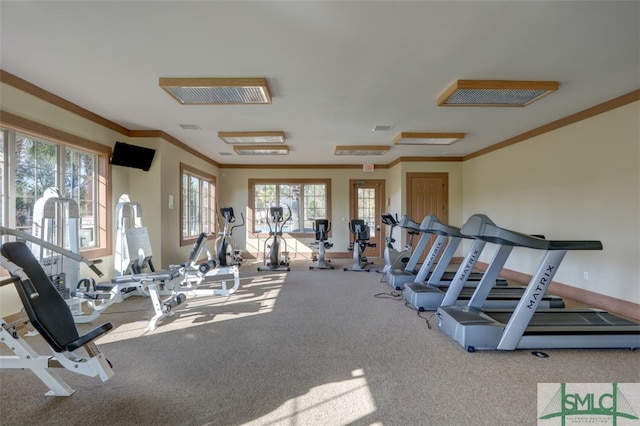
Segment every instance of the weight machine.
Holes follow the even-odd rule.
[[[149,294],[154,310],[154,315],[150,320],[146,330],[154,330],[160,322],[166,318],[174,315],[174,308],[186,301],[189,296],[196,297],[225,296],[231,295],[239,288],[240,282],[238,266],[218,267],[217,263],[206,249],[207,233],[201,233],[190,251],[188,261],[178,265],[171,265],[168,270],[121,276],[113,278],[110,283],[103,284],[114,288],[111,292],[120,293],[117,289],[135,286],[139,287]],[[227,284],[228,276],[233,276],[233,283],[230,288]],[[205,256],[208,260],[201,264],[196,263]],[[165,294],[169,297],[162,298]]]
[[[27,316],[11,323],[0,320],[0,340],[16,355],[0,355],[0,368],[13,369],[30,369],[49,389],[46,396],[68,396],[75,392],[53,369],[64,368],[72,372],[92,377],[98,376],[104,382],[113,376],[112,366],[93,341],[113,328],[111,323],[106,323],[81,336],[78,332],[69,306],[28,247],[22,242],[6,242],[0,249],[0,265],[9,271],[11,277],[1,281],[0,286],[14,284],[24,307]],[[29,322],[49,345],[53,355],[39,355],[18,333],[19,327]],[[84,348],[87,355],[80,354],[79,348]]]
[[[268,268],[257,267],[257,271],[290,271],[289,262],[289,254],[286,241],[283,237],[283,229],[286,223],[290,220],[292,216],[290,207],[285,204],[288,210],[288,216],[285,220],[283,216],[283,206],[274,207],[270,207],[269,212],[271,218],[267,222],[269,229],[269,237],[264,241],[263,262]],[[269,248],[269,255],[267,259],[267,248]],[[273,221],[273,228],[271,224]],[[270,245],[267,244],[272,241]],[[284,244],[284,251],[282,249]]]
[[[40,261],[41,266],[54,286],[66,302],[76,323],[87,323],[92,321],[96,318],[110,305],[116,300],[117,294],[107,291],[96,291],[95,286],[95,280],[91,278],[83,278],[78,281],[76,286],[71,289],[65,287],[65,291],[60,292],[60,283],[64,281],[59,274],[51,274]],[[85,264],[100,278],[103,274],[96,265],[102,260],[91,261],[76,253],[62,248],[52,243],[27,233],[0,226],[0,235],[16,237],[19,241],[27,241],[31,243],[31,254],[46,250],[50,256],[58,260],[57,265],[74,261],[76,275],[79,270],[80,262]]]
[[[370,243],[370,229],[363,219],[352,219],[348,224],[350,232],[354,235],[354,240],[349,247],[349,251],[353,251],[353,264],[351,268],[344,268],[344,271],[363,271],[368,272],[371,270],[365,267],[374,262],[369,262],[364,253],[367,247],[376,247],[376,243]]]
[[[140,258],[140,253],[132,242],[140,232],[134,230],[143,228],[142,219],[142,208],[138,202],[132,202],[128,194],[122,194],[115,208],[116,228],[115,234],[116,238],[114,261],[115,276],[134,274],[140,273],[146,269],[154,271],[150,255],[146,254]]]
[[[325,250],[333,247],[333,243],[328,243],[328,235],[331,228],[331,223],[326,219],[316,219],[313,225],[313,228],[315,232],[315,242],[311,243],[311,245],[318,245],[318,251],[317,255],[314,255],[312,260],[318,262],[317,266],[310,266],[309,270],[318,269],[334,269],[334,267],[328,264],[331,260],[325,260]]]
[[[43,196],[35,201],[31,235],[26,233],[3,228],[1,234],[6,235],[11,235],[30,242],[30,250],[39,261],[49,278],[70,307],[75,323],[84,323],[92,321],[112,302],[113,295],[107,292],[99,293],[93,293],[94,299],[88,299],[81,297],[76,297],[76,290],[80,287],[84,289],[94,285],[95,281],[92,277],[79,279],[80,263],[86,263],[92,265],[98,262],[90,262],[79,255],[80,243],[80,218],[78,205],[76,201],[70,198],[62,196],[59,188],[51,187],[45,190]],[[100,270],[92,268],[98,277],[103,276]],[[85,312],[85,306],[90,308],[90,312]]]
[[[32,223],[32,235],[39,239],[75,253],[79,252],[79,211],[77,202],[70,198],[63,197],[58,188],[50,187],[45,190],[43,196],[35,201]],[[30,247],[33,254],[39,261],[51,281],[65,299],[69,299],[72,286],[78,282],[79,276],[79,265],[64,261],[64,257],[52,250],[41,245],[33,244]]]

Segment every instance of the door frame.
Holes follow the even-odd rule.
[[[376,186],[376,206],[375,217],[376,219],[374,224],[369,224],[370,227],[375,227],[375,236],[370,239],[370,243],[375,243],[377,247],[368,249],[368,252],[371,257],[382,257],[382,253],[384,249],[384,240],[382,224],[380,217],[383,211],[385,205],[386,189],[386,179],[349,179],[349,220],[355,218],[356,210],[357,188],[364,185],[365,187]]]

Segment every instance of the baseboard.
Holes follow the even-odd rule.
[[[558,282],[552,281],[549,287],[549,293],[562,297],[575,300],[575,301],[625,317],[640,321],[640,304],[638,304],[604,295]],[[499,275],[508,280],[514,281],[523,285],[527,285],[533,276],[516,271],[504,268]],[[479,261],[476,266],[480,270],[486,270],[487,264]]]
[[[343,252],[325,251],[325,259],[341,259],[345,258],[351,259],[354,255],[350,252]],[[307,259],[311,260],[315,253],[307,252],[309,253],[290,253],[290,259]],[[242,254],[243,258],[248,259],[258,259],[262,260],[263,256],[262,252],[258,253],[252,252],[243,252]],[[374,258],[378,257],[371,257]]]

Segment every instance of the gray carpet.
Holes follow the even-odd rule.
[[[256,264],[244,264],[241,269],[241,290],[228,298],[191,298],[175,309],[175,314],[150,333],[144,330],[153,313],[149,299],[135,296],[111,307],[94,323],[113,322],[114,330],[97,342],[114,366],[115,376],[106,382],[62,371],[60,375],[77,391],[71,397],[44,397],[46,388],[30,371],[0,370],[0,415],[2,425],[437,425],[536,425],[538,416],[537,383],[638,382],[640,378],[640,353],[627,350],[545,350],[549,358],[534,357],[530,351],[469,353],[439,331],[432,317],[430,329],[425,319],[398,300],[373,295],[392,292],[376,272],[343,272],[341,266],[350,266],[349,259],[337,259],[336,270],[309,270],[310,261],[294,260],[291,272],[256,272]],[[39,336],[26,338],[41,353],[45,353]]]

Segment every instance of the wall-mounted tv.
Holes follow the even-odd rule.
[[[149,148],[129,144],[122,142],[116,141],[110,160],[110,164],[114,165],[141,169],[147,171],[150,169],[156,150]]]

